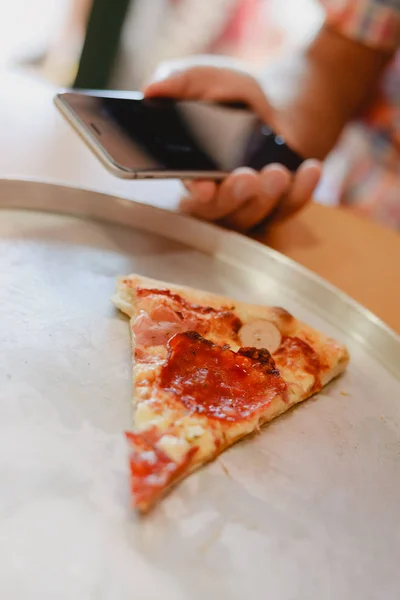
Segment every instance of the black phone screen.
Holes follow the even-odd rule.
[[[113,141],[114,148],[119,135],[124,144],[123,168],[156,171],[216,171],[229,172],[238,167],[247,166],[257,170],[272,162],[279,162],[295,171],[303,160],[285,144],[284,140],[259,120],[255,114],[244,106],[236,104],[220,104],[191,101],[178,101],[167,99],[138,99],[102,96],[92,96],[81,94],[80,104],[87,102],[87,109],[94,119],[93,127],[98,136],[98,142],[107,146],[107,137],[102,129],[106,123],[108,132],[112,126],[114,132]],[[107,152],[112,156],[112,148],[106,148]],[[76,98],[77,94],[65,94]]]

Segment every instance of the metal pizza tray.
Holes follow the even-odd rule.
[[[188,600],[252,598],[282,600],[369,600],[398,598],[400,586],[400,338],[367,311],[316,276],[276,252],[243,237],[182,216],[94,192],[30,182],[2,181],[0,185],[0,352],[0,597],[9,600],[114,600],[137,599]],[[131,357],[128,322],[109,302],[117,275],[132,272],[198,287],[246,301],[284,306],[297,317],[348,344],[352,359],[347,373],[315,397],[265,427],[260,434],[238,444],[215,461],[183,482],[149,515],[140,519],[130,508],[127,451],[122,431],[131,425]]]

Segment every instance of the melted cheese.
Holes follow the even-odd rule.
[[[157,444],[160,449],[172,460],[177,463],[180,463],[184,458],[188,451],[190,447],[189,443],[185,440],[171,435],[164,435]]]
[[[205,430],[204,429],[201,425],[189,425],[186,430],[186,439],[189,441],[193,441],[199,438],[203,435]]]
[[[136,432],[143,431],[150,428],[154,426],[161,431],[165,431],[170,426],[170,422],[168,418],[155,412],[147,402],[142,402],[137,405],[134,417],[134,427]]]
[[[198,447],[198,457],[203,458],[211,456],[215,451],[215,445],[216,447],[214,436],[212,432],[208,430],[204,430],[204,432],[201,437],[194,440],[194,444]]]

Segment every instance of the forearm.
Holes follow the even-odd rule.
[[[376,85],[392,55],[367,46],[342,36],[325,26],[307,49],[305,55],[312,71],[314,80],[321,80],[327,89],[334,97],[343,112],[343,117],[348,119],[358,112],[373,96],[376,92]]]
[[[346,122],[359,112],[376,91],[376,84],[390,59],[390,55],[368,47],[341,36],[324,26],[312,42],[303,52],[285,58],[268,68],[260,79],[269,99],[276,109],[277,121],[274,125],[284,133],[289,142],[308,156],[324,158],[332,147]],[[325,135],[321,135],[320,129],[323,124]]]

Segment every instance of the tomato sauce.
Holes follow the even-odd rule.
[[[125,433],[132,450],[130,456],[131,488],[135,505],[147,505],[152,503],[165,488],[178,478],[190,462],[197,450],[196,446],[192,447],[184,458],[180,463],[176,463],[167,456],[161,449],[156,447],[161,435],[154,427],[146,431],[137,434],[129,432]]]
[[[188,411],[204,415],[210,418],[232,422],[250,418],[260,411],[264,410],[275,397],[286,390],[286,385],[275,366],[274,360],[268,351],[251,348],[244,348],[235,353],[228,346],[220,347],[195,332],[187,332],[174,335],[168,343],[168,358],[160,373],[160,388],[174,394],[176,399],[183,404]]]

